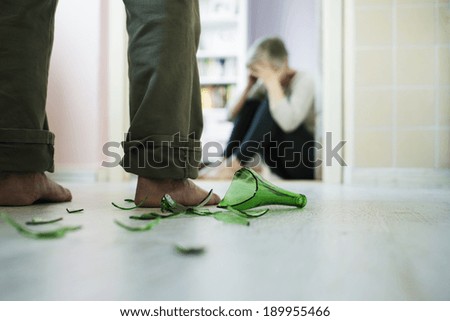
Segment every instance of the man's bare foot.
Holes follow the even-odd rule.
[[[176,180],[170,179],[164,180],[150,179],[139,176],[136,190],[135,201],[136,205],[139,205],[143,207],[159,207],[161,199],[165,194],[169,194],[176,202],[186,206],[193,206],[199,204],[208,194],[208,192],[202,189],[190,180]],[[220,201],[220,197],[214,193],[207,205],[217,205]]]
[[[232,179],[236,171],[242,168],[239,160],[234,157],[232,157],[222,161],[220,165],[216,167],[209,167],[211,168],[206,167],[200,171],[199,178],[207,180],[228,180]]]
[[[0,206],[23,206],[30,205],[37,202],[66,202],[71,201],[72,197],[70,191],[54,182],[43,173],[0,173]]]

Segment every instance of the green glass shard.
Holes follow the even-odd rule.
[[[207,196],[198,204],[194,206],[185,206],[176,202],[170,195],[166,194],[161,200],[160,208],[163,213],[170,212],[176,214],[186,213],[199,215],[204,214],[208,214],[207,210],[199,209],[204,206],[208,203],[211,198],[213,194],[213,190],[210,190]]]
[[[234,209],[234,208],[230,206],[226,208],[228,209],[227,210],[239,216],[247,218],[257,218],[262,216],[266,214],[269,210],[270,209],[260,210],[253,210],[245,211]]]
[[[145,197],[138,205],[131,207],[123,207],[118,205],[113,202],[111,204],[115,207],[122,210],[133,210],[139,208],[144,204],[148,197]],[[125,199],[124,201],[129,203],[130,202],[134,202],[134,201],[129,199]]]
[[[248,225],[250,224],[248,219],[256,218],[264,215],[270,210],[253,210],[245,211],[236,209],[232,207],[227,207],[227,211],[212,211],[206,208],[202,208],[209,200],[213,194],[212,189],[206,198],[196,206],[189,207],[179,204],[169,195],[164,196],[161,201],[161,212],[169,212],[173,214],[166,216],[162,216],[162,218],[185,214],[186,215],[193,215],[206,217],[207,216],[211,216],[220,221],[231,224]]]
[[[170,195],[166,194],[161,200],[160,207],[162,212],[165,213],[169,212],[174,213],[184,213],[189,208],[176,202]]]
[[[149,213],[147,213],[140,215],[134,215],[129,217],[130,219],[139,220],[153,220],[158,218],[163,219],[179,215],[179,213],[173,214],[164,214],[153,212]]]
[[[150,223],[146,225],[142,226],[129,226],[117,220],[114,221],[117,225],[129,231],[134,232],[141,232],[148,231],[152,229],[157,225],[159,224],[161,219],[158,217]]]
[[[32,218],[32,220],[25,223],[27,225],[42,225],[55,223],[64,219],[62,217],[60,218],[50,220],[46,220],[42,218],[38,218]]]
[[[249,226],[251,224],[250,223],[247,218],[244,217],[233,213],[227,212],[220,212],[213,215],[213,216],[216,220],[229,224],[233,224]]]
[[[205,252],[206,251],[204,247],[184,247],[180,245],[175,245],[175,249],[179,254],[189,256],[196,256],[203,255]]]
[[[199,208],[205,206],[209,201],[212,198],[213,194],[213,190],[211,189],[207,195],[199,204],[195,206],[195,208]]]
[[[192,209],[188,209],[185,213],[186,214],[200,216],[209,216],[213,215],[219,212],[214,212],[208,209],[196,208],[190,208]]]
[[[118,205],[113,202],[111,204],[115,207],[122,210],[132,210],[138,208],[139,208],[139,206],[127,207],[123,207]]]
[[[16,229],[18,233],[24,236],[35,239],[56,239],[64,237],[68,232],[76,231],[81,229],[81,226],[72,226],[64,227],[49,231],[41,232],[33,231],[23,226],[7,215],[3,213],[0,213],[0,217],[7,223]]]
[[[276,186],[263,178],[251,169],[247,168],[242,168],[235,173],[233,180],[223,200],[219,203],[218,207],[223,208],[233,207],[233,209],[242,211],[266,205],[279,205],[294,206],[299,208],[303,208],[307,202],[306,196],[302,194],[298,194],[288,191]]]
[[[161,216],[156,213],[144,213],[146,214],[138,215],[134,215],[129,217],[130,219],[137,220],[154,220]]]
[[[68,210],[70,209],[66,208],[67,213],[71,214],[80,213],[84,211],[84,209]]]

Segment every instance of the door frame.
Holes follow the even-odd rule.
[[[324,147],[323,153],[324,163],[322,167],[322,181],[326,183],[344,183],[344,168],[335,161],[329,167],[325,162],[327,157],[326,152],[333,149],[338,143],[345,140],[344,131],[344,69],[344,0],[322,0],[321,6],[322,52],[322,69],[321,67],[322,81],[321,99],[322,105],[322,144]],[[327,133],[332,133],[332,141],[326,141]],[[346,153],[347,143],[341,156],[345,157]]]
[[[109,142],[122,142],[125,134],[128,130],[129,118],[128,106],[129,86],[128,82],[127,45],[126,18],[123,1],[110,1],[106,0],[105,6],[107,24],[107,64],[108,68],[107,97],[107,121],[106,140]],[[112,168],[102,168],[98,176],[100,181],[109,181],[118,182],[128,180],[130,176],[119,166]],[[122,153],[122,150],[116,151]]]

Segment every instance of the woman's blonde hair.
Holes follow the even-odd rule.
[[[258,40],[250,47],[247,60],[247,66],[250,66],[258,61],[263,59],[267,59],[275,68],[280,68],[287,62],[288,58],[288,52],[283,42],[280,38],[276,37],[266,37]]]

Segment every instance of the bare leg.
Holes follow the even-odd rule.
[[[0,175],[0,205],[5,206],[23,206],[30,205],[37,202],[66,202],[71,201],[72,197],[71,192],[67,189],[57,184],[50,179],[43,173],[4,173]]]
[[[173,199],[179,203],[188,206],[198,205],[207,195],[209,193],[196,185],[189,179],[178,180],[168,179],[158,180],[139,177],[136,190],[135,201],[136,204],[140,204],[144,207],[159,207],[161,198],[166,194],[170,194]],[[220,202],[220,198],[218,195],[214,194],[207,205],[216,205]],[[141,204],[142,200],[145,203]]]

